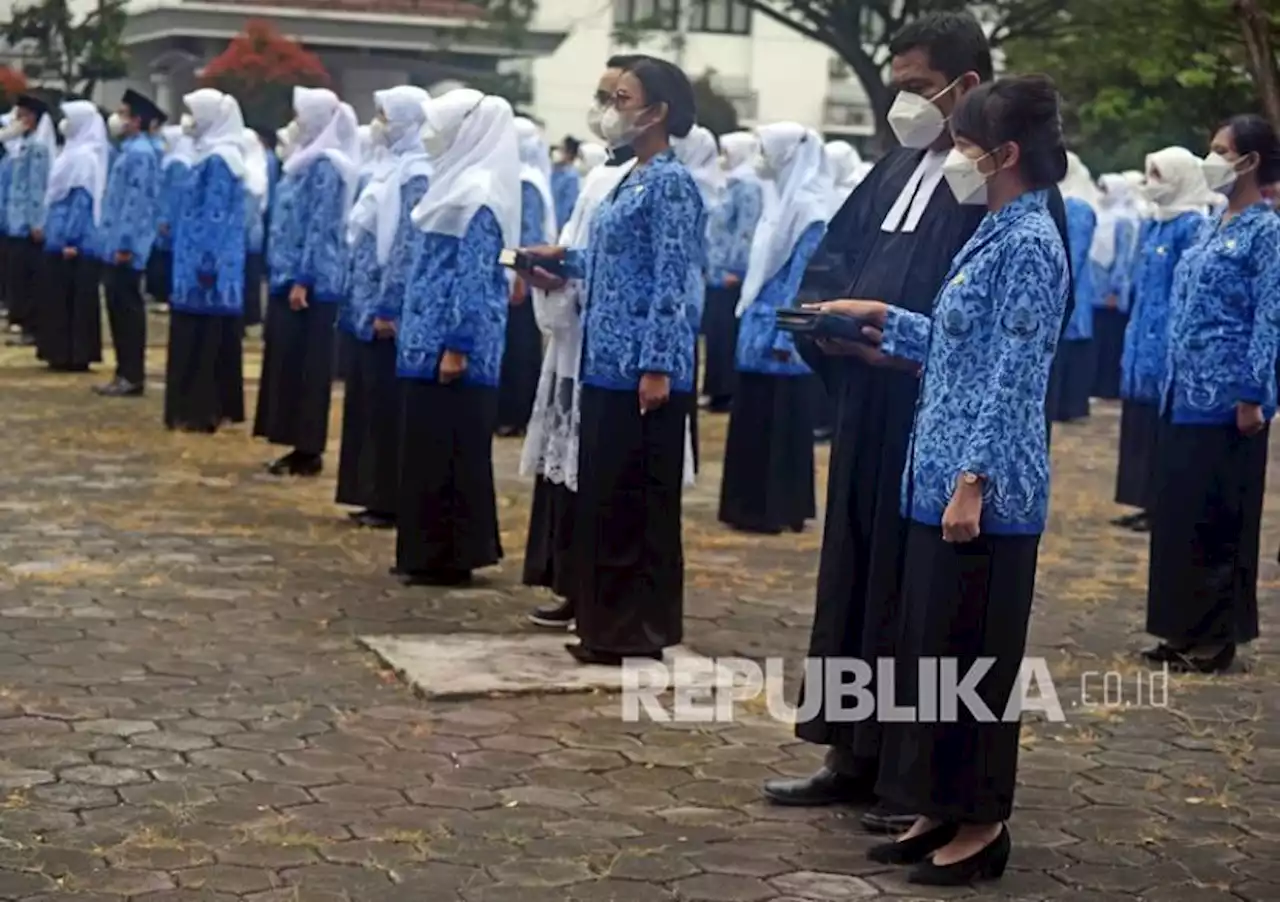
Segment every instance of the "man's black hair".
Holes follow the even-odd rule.
[[[645,58],[645,55],[635,54],[621,54],[610,57],[606,64],[606,68],[611,69],[619,69],[624,70],[628,69],[640,60]]]
[[[922,49],[928,56],[930,68],[943,73],[949,79],[955,80],[968,72],[976,72],[984,83],[994,77],[992,57],[989,41],[978,20],[969,12],[939,12],[920,16],[903,27],[890,41],[889,48],[891,55],[898,56],[915,49]]]

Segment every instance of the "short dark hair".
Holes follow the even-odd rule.
[[[639,81],[644,90],[648,104],[666,103],[668,110],[664,126],[669,137],[683,138],[687,136],[696,122],[696,103],[694,90],[689,79],[682,69],[667,61],[651,57],[642,57],[625,69]]]
[[[622,54],[612,56],[607,60],[606,69],[615,69],[626,70],[640,60],[646,58],[642,55],[634,54]]]
[[[937,12],[918,17],[906,25],[892,37],[889,46],[891,56],[899,56],[915,49],[923,49],[928,56],[930,68],[943,73],[948,79],[956,80],[968,72],[976,72],[982,82],[989,82],[994,75],[990,43],[978,20],[969,12]]]
[[[572,156],[576,158],[580,149],[580,142],[570,134],[564,138],[562,142],[563,148]]]
[[[1062,129],[1059,94],[1053,81],[1044,75],[1028,75],[1001,79],[980,85],[962,97],[952,115],[951,124],[953,134],[990,151],[1008,142],[1017,143],[1020,149],[1019,169],[1029,184],[1038,189],[1058,184],[1067,174],[1068,162]]]
[[[1234,116],[1219,127],[1231,129],[1236,152],[1242,156],[1255,152],[1259,158],[1257,177],[1260,185],[1269,185],[1280,181],[1280,137],[1268,120],[1261,116],[1252,114]]]

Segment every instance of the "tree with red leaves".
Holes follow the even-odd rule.
[[[319,58],[297,42],[282,35],[268,22],[254,20],[247,23],[244,32],[232,39],[227,48],[205,67],[201,75],[202,84],[232,95],[240,102],[247,126],[260,130],[273,131],[292,119],[292,91],[295,86],[314,87],[329,87],[330,78]]]
[[[27,91],[28,83],[26,77],[22,73],[7,66],[0,65],[0,109],[7,110],[14,105],[16,98],[21,94]]]

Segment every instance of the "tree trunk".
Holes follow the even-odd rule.
[[[1280,69],[1271,40],[1271,23],[1268,15],[1261,10],[1258,0],[1235,0],[1233,7],[1240,23],[1248,58],[1248,65],[1259,94],[1265,114],[1275,128],[1280,129]]]

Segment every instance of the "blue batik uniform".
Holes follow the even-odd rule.
[[[4,211],[5,225],[4,231],[7,235],[7,217],[8,201],[14,166],[14,154],[7,153],[0,161],[0,211]]]
[[[1169,326],[1175,271],[1185,252],[1194,242],[1205,224],[1204,214],[1186,211],[1172,220],[1147,222],[1142,228],[1133,271],[1132,304],[1121,363],[1121,395],[1123,399],[1154,405],[1159,402],[1168,348]]]
[[[1091,259],[1089,264],[1094,287],[1094,307],[1098,309],[1108,309],[1108,300],[1113,297],[1117,300],[1115,310],[1127,315],[1131,308],[1133,277],[1139,248],[1140,226],[1136,219],[1121,218],[1112,223],[1115,230],[1115,256],[1110,266],[1104,266]]]
[[[1067,325],[1063,338],[1067,341],[1081,341],[1093,339],[1093,309],[1097,287],[1089,255],[1097,222],[1096,213],[1087,202],[1069,196],[1065,201],[1067,218],[1068,242],[1072,271],[1075,275],[1075,301],[1072,316]]]
[[[744,280],[753,237],[763,211],[763,188],[759,182],[745,179],[730,179],[723,202],[709,213],[710,219],[708,252],[710,263],[709,285],[713,287],[726,287],[728,276],[734,276],[739,284]]]
[[[557,230],[563,229],[570,217],[581,190],[581,178],[577,170],[572,165],[558,165],[553,168],[550,178],[550,187],[554,205]]]
[[[412,266],[408,277],[397,338],[397,373],[403,378],[436,382],[440,357],[445,350],[467,355],[467,369],[459,380],[462,384],[498,388],[505,340],[509,288],[506,274],[497,262],[504,246],[500,225],[494,213],[486,207],[477,211],[461,238],[440,233],[418,233]]]
[[[242,314],[246,249],[243,230],[247,206],[257,206],[248,196],[242,180],[236,177],[223,157],[212,155],[193,167],[174,239],[172,307],[177,312],[202,315],[238,317]]]
[[[930,317],[891,306],[883,334],[884,353],[923,364],[921,396],[902,486],[903,516],[937,528],[962,473],[984,477],[980,528],[983,534],[1039,535],[1045,527],[1050,490],[1045,403],[1049,374],[1066,308],[1069,281],[1068,256],[1047,206],[1047,191],[1028,192],[987,217],[954,260]]]
[[[277,202],[270,226],[269,249],[270,289],[273,296],[286,294],[294,284],[308,288],[308,301],[323,304],[339,303],[343,299],[346,277],[345,209],[344,204],[347,188],[337,167],[329,159],[321,158],[301,172],[283,175],[278,187]]]
[[[44,249],[48,253],[58,255],[66,248],[83,249],[92,248],[96,239],[93,215],[93,202],[90,193],[85,188],[73,188],[67,195],[49,205],[46,217]]]
[[[805,269],[825,234],[825,223],[813,223],[805,229],[792,252],[779,271],[764,281],[759,293],[740,318],[736,360],[739,371],[779,376],[801,376],[810,374],[811,370],[797,352],[792,333],[776,328],[776,311],[793,306]]]
[[[45,197],[52,160],[48,147],[34,139],[34,134],[29,134],[21,140],[20,147],[13,165],[6,207],[8,234],[15,238],[29,238],[33,230],[42,229],[45,222]]]
[[[414,260],[414,241],[422,237],[411,221],[411,214],[429,188],[429,178],[423,174],[408,179],[401,185],[399,218],[393,245],[386,264],[380,264],[377,259],[375,235],[369,231],[363,231],[353,247],[349,294],[339,318],[339,328],[363,342],[374,341],[373,323],[376,318],[398,323],[407,290],[407,283]]]
[[[1265,421],[1275,416],[1277,402],[1276,359],[1280,338],[1280,220],[1266,204],[1258,203],[1227,221],[1219,214],[1202,229],[1195,243],[1186,251],[1175,273],[1168,350],[1161,388],[1161,408],[1176,425],[1230,425],[1236,422],[1236,405],[1242,403],[1262,405]]]
[[[191,167],[178,159],[162,163],[158,226],[157,236],[153,246],[154,250],[162,252],[171,251],[173,246],[173,233],[181,214],[183,195],[187,181],[191,175]]]
[[[131,257],[126,265],[139,272],[144,270],[157,236],[161,213],[160,194],[161,183],[160,160],[148,135],[137,135],[125,140],[115,163],[111,167],[102,206],[101,226],[99,232],[99,257],[109,265],[117,265],[117,254],[126,253]]]
[[[668,374],[672,392],[694,391],[694,325],[696,300],[691,292],[691,276],[700,283],[706,262],[706,213],[698,185],[672,152],[666,151],[630,173],[610,197],[603,200],[592,223],[588,248],[566,252],[565,267],[567,277],[584,280],[590,297],[585,308],[581,384],[609,390],[635,392],[644,373]]]

